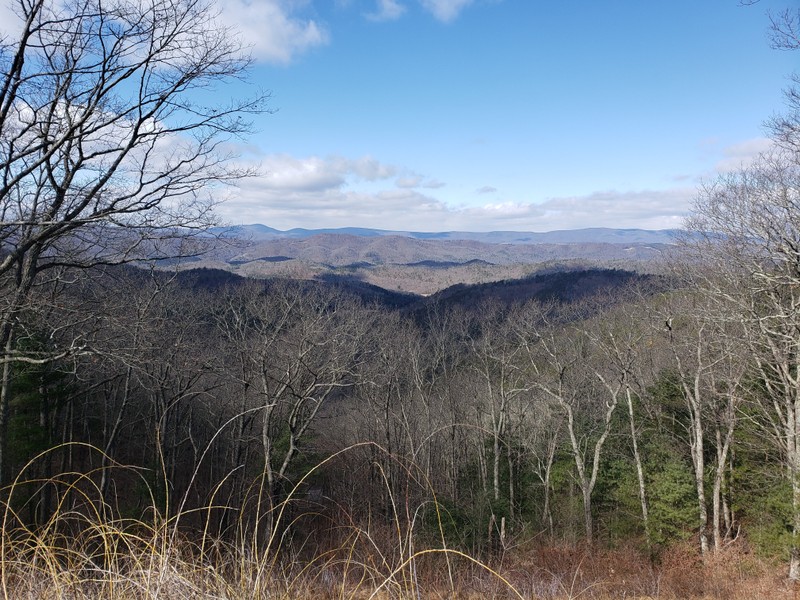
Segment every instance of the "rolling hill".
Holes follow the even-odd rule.
[[[295,229],[283,232],[260,224],[213,229],[214,236],[204,238],[206,252],[186,264],[187,268],[203,267],[221,269],[247,277],[284,277],[308,280],[345,280],[376,286],[396,292],[430,295],[457,284],[479,284],[527,277],[547,269],[606,268],[649,272],[674,244],[679,232],[600,228],[542,233],[510,232],[451,232],[435,233],[401,232],[354,228],[331,230]]]

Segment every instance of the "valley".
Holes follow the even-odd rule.
[[[255,278],[278,277],[293,279],[360,282],[397,292],[421,295],[431,295],[457,284],[478,284],[523,278],[559,270],[578,270],[595,267],[650,272],[657,271],[664,255],[673,247],[678,231],[659,232],[639,230],[581,230],[546,234],[466,233],[419,234],[365,230],[322,231],[304,230],[300,233],[264,231],[264,225],[215,230],[217,238],[201,241],[205,245],[203,253],[183,264],[181,268],[209,268],[226,270],[242,276]]]

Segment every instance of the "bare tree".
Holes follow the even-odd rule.
[[[760,156],[755,164],[726,176],[703,190],[695,202],[695,213],[687,224],[694,235],[687,242],[686,250],[694,268],[695,281],[717,305],[717,316],[739,326],[748,346],[751,365],[767,394],[760,400],[771,431],[782,453],[786,475],[792,491],[793,523],[789,576],[794,580],[800,580],[800,193],[800,164],[792,151],[778,151]]]
[[[338,293],[289,282],[271,282],[265,291],[263,284],[254,284],[232,291],[241,298],[234,302],[228,301],[219,322],[232,344],[241,344],[238,360],[247,361],[236,369],[238,383],[246,382],[243,392],[250,394],[249,408],[259,408],[260,429],[259,434],[263,461],[264,499],[271,506],[291,477],[291,472],[322,409],[330,400],[353,386],[357,380],[356,373],[362,360],[361,345],[370,327],[369,311],[360,307],[357,301]]]
[[[478,394],[480,410],[486,414],[479,424],[491,433],[491,496],[496,506],[501,498],[501,460],[505,457],[508,463],[507,499],[508,517],[513,521],[515,517],[515,502],[516,486],[511,445],[512,420],[515,413],[519,414],[522,403],[522,396],[530,389],[531,384],[525,370],[524,347],[518,343],[514,329],[514,319],[500,306],[486,304],[481,311],[483,317],[479,323],[481,330],[480,335],[473,336],[470,340],[473,367],[483,389]],[[505,543],[506,517],[496,515],[494,508],[490,517],[490,529],[496,524],[501,544]]]
[[[339,408],[337,418],[343,424],[328,436],[337,437],[332,450],[366,441],[375,443],[364,448],[364,461],[367,465],[366,485],[360,490],[365,508],[378,510],[384,517],[393,518],[393,507],[407,493],[408,473],[404,467],[415,463],[424,448],[424,441],[429,433],[425,421],[425,407],[415,390],[415,380],[424,379],[424,375],[415,373],[415,366],[425,361],[420,356],[419,330],[396,314],[381,315],[362,344],[360,351],[365,360],[352,394],[352,399]]]
[[[652,540],[644,466],[640,445],[640,429],[634,409],[635,399],[641,397],[650,381],[648,359],[648,346],[652,345],[651,334],[642,315],[633,313],[633,307],[623,306],[609,309],[599,318],[591,320],[584,329],[584,333],[599,352],[600,358],[589,366],[606,391],[609,405],[617,405],[622,397],[626,405],[634,465],[636,471],[642,522],[648,544]],[[600,298],[600,303],[614,305],[623,299],[619,298]]]
[[[551,499],[551,480],[553,465],[563,437],[564,422],[563,413],[559,404],[552,394],[543,392],[541,385],[537,385],[538,378],[547,372],[543,365],[547,362],[538,345],[546,335],[548,317],[555,307],[532,301],[515,309],[509,319],[509,325],[512,329],[519,351],[529,390],[525,397],[526,407],[523,414],[527,421],[521,429],[526,456],[542,485],[543,493],[541,520],[552,537],[555,531]]]
[[[231,167],[229,141],[249,130],[243,116],[262,109],[264,96],[223,104],[205,104],[202,99],[217,98],[217,87],[244,74],[250,61],[234,34],[218,25],[210,5],[197,0],[160,0],[150,3],[90,0],[61,3],[50,0],[27,0],[13,4],[19,20],[13,41],[9,34],[0,48],[0,314],[0,363],[50,361],[54,353],[30,354],[15,348],[14,334],[32,290],[46,272],[59,278],[61,266],[88,266],[187,253],[186,232],[204,228],[210,221],[215,184],[241,177],[246,171]],[[8,406],[11,369],[4,366],[0,404]],[[83,345],[78,341],[54,356],[80,352]],[[0,470],[5,442],[4,423],[0,423]]]
[[[786,111],[769,119],[766,124],[774,141],[785,148],[800,153],[800,74],[794,73],[791,77],[791,84],[785,89]],[[776,12],[769,12],[770,25],[769,30],[771,44],[773,48],[784,51],[795,51],[800,50],[800,8],[787,8]]]
[[[698,512],[698,539],[701,553],[705,557],[713,547],[715,552],[722,548],[724,538],[731,534],[732,525],[726,525],[724,533],[722,528],[723,502],[722,492],[728,469],[728,462],[743,395],[742,389],[746,366],[741,342],[743,334],[735,312],[731,314],[715,300],[691,290],[679,290],[660,297],[650,320],[654,331],[669,354],[668,368],[674,371],[686,409],[686,441],[692,461]],[[709,517],[708,472],[712,474],[711,506],[713,511]],[[716,452],[715,461],[708,461],[712,449]]]
[[[548,396],[558,405],[565,419],[566,430],[582,496],[586,542],[593,544],[594,529],[592,507],[592,498],[600,473],[603,448],[612,430],[612,419],[619,404],[620,394],[615,394],[606,399],[591,365],[598,359],[597,350],[590,339],[575,323],[583,316],[580,311],[584,306],[561,308],[550,306],[541,311],[536,319],[537,329],[530,332],[526,350],[535,387]]]

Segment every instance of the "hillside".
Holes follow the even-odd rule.
[[[347,233],[301,230],[281,232],[262,226],[248,226],[217,231],[222,237],[205,240],[206,251],[200,258],[190,260],[185,266],[222,269],[247,277],[283,277],[297,279],[349,279],[395,291],[429,295],[458,284],[476,284],[523,278],[552,267],[583,268],[595,267],[650,271],[670,245],[674,232],[596,229],[535,234],[502,232],[421,234],[347,229]]]
[[[550,301],[565,303],[583,299],[594,295],[611,294],[627,285],[652,281],[652,276],[617,269],[581,268],[560,268],[547,270],[530,276],[500,281],[474,284],[458,283],[431,295],[424,296],[388,289],[365,282],[355,277],[329,274],[302,283],[309,291],[313,289],[338,289],[349,295],[356,296],[367,305],[380,306],[387,309],[400,309],[406,312],[423,314],[429,307],[472,309],[490,303],[507,306],[523,303],[529,300]],[[201,268],[182,271],[179,278],[181,286],[194,290],[218,290],[224,287],[236,287],[244,283],[247,279],[224,270]]]
[[[279,239],[304,239],[324,234],[347,235],[372,238],[379,237],[404,237],[423,240],[450,241],[456,240],[489,243],[518,244],[537,244],[550,243],[554,244],[597,243],[644,244],[670,244],[680,232],[679,230],[649,230],[637,229],[591,228],[542,232],[497,231],[485,232],[452,231],[446,232],[419,232],[349,227],[343,228],[312,229],[296,228],[283,231],[259,224],[214,228],[211,233],[217,236],[240,239],[248,239],[254,242]]]

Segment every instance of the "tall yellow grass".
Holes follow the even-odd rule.
[[[101,472],[67,473],[45,479],[26,478],[37,462],[47,460],[48,452],[33,459],[3,493],[0,547],[0,583],[3,600],[151,600],[239,600],[294,599],[355,600],[491,599],[542,600],[638,598],[741,600],[794,598],[794,590],[783,580],[780,568],[756,559],[740,547],[703,564],[690,548],[675,548],[657,565],[630,549],[591,550],[564,544],[522,544],[512,552],[495,557],[490,565],[446,545],[441,527],[438,543],[423,545],[418,530],[423,506],[394,508],[390,524],[356,523],[341,509],[323,532],[333,543],[306,545],[288,537],[301,520],[311,517],[324,524],[324,516],[299,495],[302,479],[283,501],[258,515],[255,522],[270,524],[265,536],[251,535],[242,519],[238,523],[238,534],[225,539],[210,532],[213,513],[234,508],[211,504],[200,509],[185,510],[183,501],[172,515],[150,495],[150,504],[138,518],[124,518],[118,509],[103,500],[98,484]],[[22,515],[45,487],[52,489],[54,510],[45,522],[30,527]],[[442,518],[432,491],[424,507]],[[182,525],[189,516],[204,525],[190,529]],[[140,474],[135,468],[114,464],[108,468]],[[314,467],[321,469],[350,447]],[[82,444],[85,451],[100,452]]]

